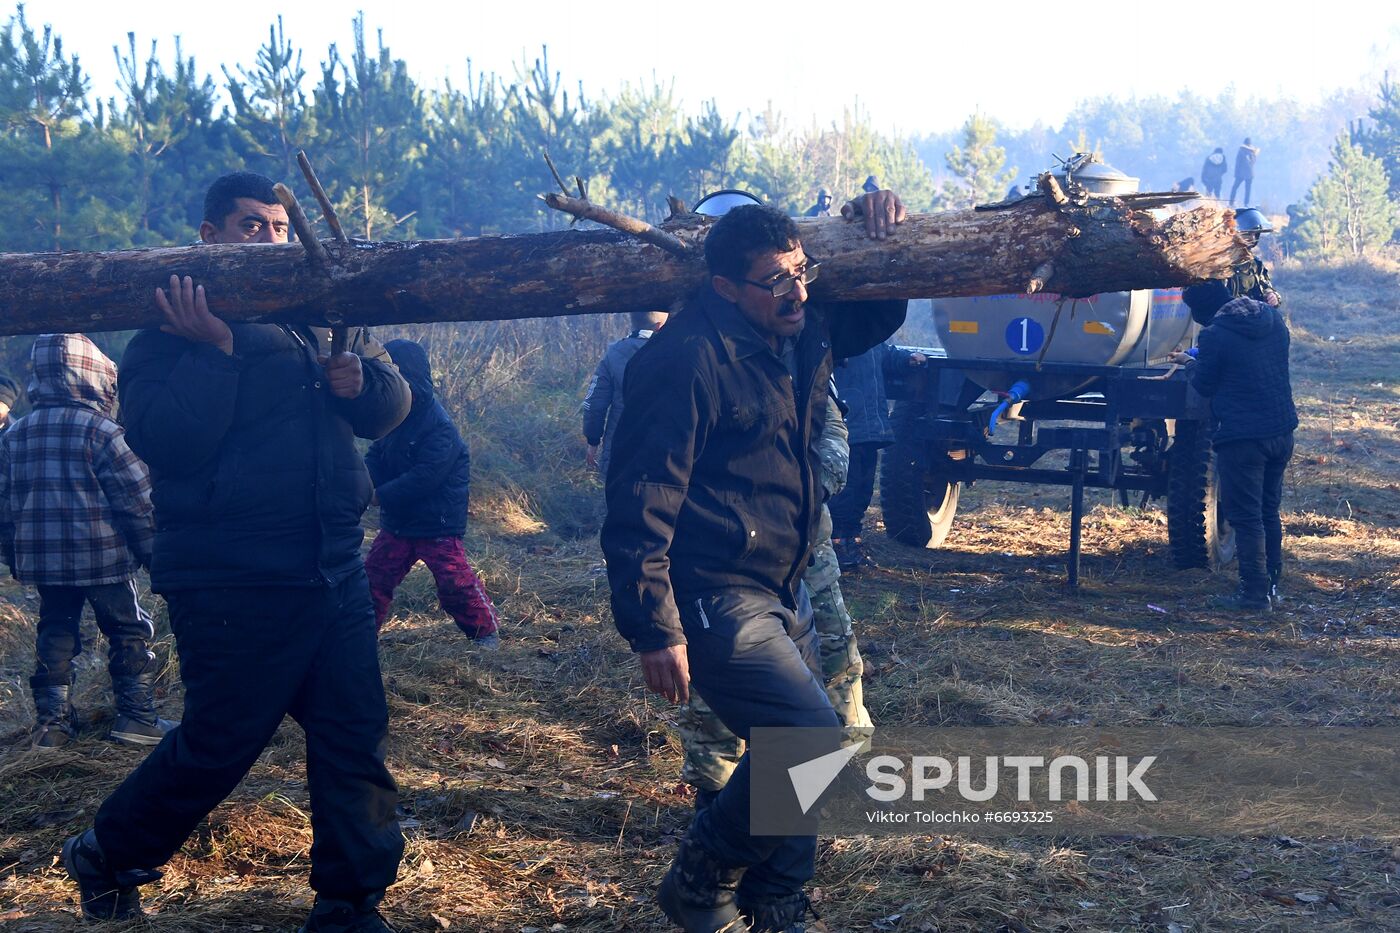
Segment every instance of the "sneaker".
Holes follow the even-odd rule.
[[[394,933],[393,928],[383,919],[377,908],[380,898],[376,896],[367,898],[359,903],[322,897],[318,896],[305,924],[301,927],[299,933]]]
[[[120,743],[137,746],[149,747],[159,744],[165,734],[178,727],[179,722],[158,718],[155,724],[148,724],[123,714],[118,714],[109,733],[109,738]]]
[[[1229,612],[1245,614],[1266,614],[1271,612],[1273,607],[1269,595],[1250,596],[1240,591],[1228,596],[1216,596],[1208,600],[1208,604],[1211,608]]]
[[[493,632],[486,635],[471,637],[474,645],[486,651],[497,651],[501,646],[501,641],[499,633]]]
[[[83,917],[90,919],[129,919],[142,916],[138,886],[162,878],[161,872],[149,870],[134,870],[113,873],[106,865],[104,856],[91,828],[80,835],[67,840],[62,846],[62,860],[68,875],[78,884]]]

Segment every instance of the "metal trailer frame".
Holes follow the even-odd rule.
[[[983,480],[1068,486],[1071,490],[1071,530],[1067,558],[1068,586],[1078,587],[1085,487],[1144,492],[1144,498],[1165,496],[1169,484],[1164,462],[1124,462],[1123,451],[1134,442],[1133,421],[1205,421],[1209,403],[1190,387],[1182,370],[1165,377],[1164,369],[1000,359],[949,358],[940,350],[905,348],[927,355],[927,364],[886,379],[889,398],[915,406],[910,416],[897,418],[896,432],[904,431],[901,442],[913,442],[930,451],[966,451],[959,459],[944,458],[937,465],[938,475],[956,483]],[[1095,380],[1076,398],[1021,401],[1018,412],[1001,422],[1000,430],[1016,430],[1015,443],[1003,443],[985,433],[996,403],[978,403],[985,390],[965,377],[967,371],[995,371],[1014,378],[1024,375],[1056,375]],[[1069,464],[1064,470],[1035,466],[1047,453],[1069,451]],[[1045,425],[1041,422],[1077,422],[1074,426]]]

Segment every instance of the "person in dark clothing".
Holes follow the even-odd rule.
[[[793,220],[769,206],[734,206],[713,225],[704,244],[710,277],[700,294],[632,359],[607,487],[607,514],[602,533],[616,626],[640,658],[647,686],[675,702],[687,702],[692,684],[731,733],[748,741],[753,726],[825,726],[834,750],[839,746],[838,718],[825,691],[803,578],[820,519],[822,491],[810,451],[827,414],[827,386],[833,358],[858,354],[886,339],[903,321],[906,302],[871,302],[851,309],[808,305],[806,285],[816,277],[816,264],[805,255]],[[808,905],[802,887],[814,871],[816,837],[756,837],[750,831],[750,755],[745,753],[723,790],[695,817],[657,898],[668,917],[688,931],[798,929]],[[877,192],[845,205],[843,217],[864,216],[869,235],[883,239],[905,215],[893,192]]]
[[[1212,323],[1199,333],[1196,355],[1176,354],[1173,360],[1189,366],[1189,381],[1198,393],[1211,399],[1214,449],[1223,511],[1234,530],[1240,581],[1236,594],[1212,601],[1217,607],[1235,611],[1268,612],[1278,596],[1278,585],[1282,572],[1282,529],[1280,513],[1284,473],[1294,449],[1294,432],[1299,422],[1291,391],[1289,364],[1290,332],[1281,314],[1268,304],[1246,297],[1233,298],[1223,283],[1217,281],[1185,289],[1183,296],[1193,314],[1208,317]]]
[[[1234,206],[1238,190],[1243,183],[1245,189],[1244,196],[1244,204],[1252,202],[1252,187],[1259,148],[1252,146],[1250,138],[1246,137],[1237,151],[1234,169],[1234,180],[1229,202],[1229,206]]]
[[[420,559],[434,575],[440,604],[463,632],[485,648],[499,644],[497,612],[467,557],[463,544],[469,503],[470,465],[469,450],[448,413],[436,399],[428,356],[422,345],[410,340],[391,340],[384,346],[412,391],[412,412],[398,427],[372,445],[365,458],[380,506],[381,528],[365,561],[378,627],[386,620],[395,588]]]
[[[287,714],[305,730],[312,833],[311,884],[318,896],[303,931],[387,931],[376,909],[385,889],[395,878],[404,843],[395,816],[398,790],[385,765],[387,709],[378,663],[375,616],[360,554],[361,516],[371,497],[371,483],[353,438],[380,438],[409,413],[410,391],[383,349],[360,327],[349,331],[346,351],[329,356],[330,333],[322,327],[225,322],[210,313],[203,287],[172,275],[169,291],[157,289],[154,298],[167,324],[135,335],[120,366],[119,391],[130,446],[151,468],[156,525],[150,580],[167,602],[185,689],[184,720],[100,806],[93,827],[63,844],[63,863],[80,888],[83,913],[92,919],[121,919],[141,914],[137,886],[160,878],[159,868],[251,768]],[[207,195],[200,238],[207,243],[281,243],[287,240],[288,219],[267,178],[247,172],[218,178]]]
[[[581,408],[583,433],[587,444],[586,461],[589,467],[595,469],[605,478],[611,458],[612,443],[623,408],[625,370],[632,357],[666,323],[667,312],[653,311],[631,313],[632,330],[628,336],[612,343],[597,366]]]
[[[830,192],[827,188],[823,187],[819,189],[815,203],[805,211],[804,216],[809,217],[824,217],[831,216],[831,207],[833,199]]]
[[[864,552],[861,534],[864,517],[872,500],[880,450],[895,442],[885,387],[886,375],[903,367],[923,365],[926,361],[924,354],[902,349],[886,341],[859,355],[842,361],[835,367],[834,377],[838,395],[847,409],[846,420],[849,429],[850,463],[846,486],[829,502],[833,525],[832,543],[842,572],[853,572],[872,563]]]
[[[1200,175],[1201,181],[1207,195],[1214,198],[1220,198],[1224,175],[1227,171],[1226,158],[1221,147],[1216,147],[1212,153],[1205,158]]]
[[[86,337],[79,334],[50,334],[39,337],[32,349],[34,378],[29,393],[34,408],[0,438],[0,550],[18,581],[37,586],[40,602],[36,639],[36,670],[30,681],[37,713],[32,737],[35,748],[63,747],[74,733],[71,693],[76,674],[72,661],[82,650],[80,623],[85,602],[92,605],[97,624],[109,643],[109,670],[118,714],[109,734],[115,741],[142,746],[156,745],[175,724],[157,717],[153,689],[159,663],[149,648],[155,628],[138,600],[134,580],[138,568],[149,565],[154,528],[148,469],[127,444],[121,426],[113,420],[117,391],[117,367]]]

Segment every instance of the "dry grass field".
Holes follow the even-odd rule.
[[[916,552],[871,535],[879,568],[844,581],[867,664],[867,698],[876,722],[906,725],[1400,725],[1400,274],[1394,266],[1277,270],[1294,329],[1294,388],[1304,421],[1285,496],[1288,608],[1257,625],[1204,611],[1206,596],[1231,589],[1233,579],[1170,569],[1164,515],[1155,507],[1121,510],[1097,492],[1085,522],[1083,586],[1073,595],[1063,588],[1068,491],[980,484],[964,493],[961,513],[943,550]],[[482,655],[439,613],[424,569],[410,575],[381,643],[392,722],[391,766],[401,784],[408,852],[385,911],[401,930],[505,933],[668,930],[650,897],[692,812],[666,705],[643,693],[637,668],[611,627],[594,527],[598,489],[577,468],[576,381],[569,390],[530,400],[520,384],[501,385],[471,424],[479,487],[468,547],[503,610],[505,647]],[[1014,838],[993,842],[944,837],[822,839],[816,903],[831,931],[1400,930],[1400,840],[1357,838]],[[88,824],[99,802],[141,755],[101,739],[108,701],[99,643],[83,656],[78,705],[92,723],[74,747],[39,754],[26,746],[35,597],[12,583],[0,589],[0,931],[78,930],[75,893],[54,858],[63,838]],[[293,931],[308,909],[308,801],[298,728],[288,721],[241,788],[213,813],[146,896],[150,917],[129,929]],[[535,435],[526,454],[483,437],[514,426]],[[180,692],[174,665],[164,676],[163,714],[178,715]]]

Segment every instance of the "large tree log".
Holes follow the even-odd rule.
[[[662,227],[694,250],[687,258],[610,229],[398,243],[323,243],[333,262],[326,272],[311,263],[301,245],[204,245],[164,249],[0,255],[0,334],[129,329],[159,324],[152,293],[177,272],[205,285],[212,311],[227,319],[323,322],[330,311],[349,325],[509,319],[665,308],[704,281],[700,245],[709,219],[688,215]],[[1206,206],[1158,220],[1141,208],[1153,195],[1059,204],[1051,197],[1033,197],[994,209],[912,215],[889,240],[870,241],[859,224],[833,218],[797,220],[807,252],[824,263],[813,297],[824,299],[968,296],[1046,290],[1076,297],[1110,291],[1174,286],[1222,276],[1248,255],[1229,211]]]

